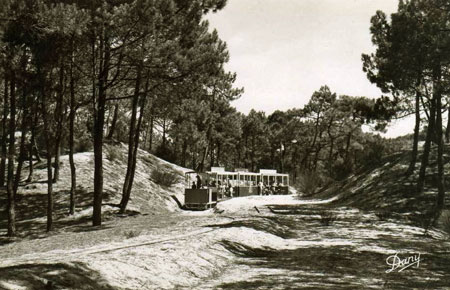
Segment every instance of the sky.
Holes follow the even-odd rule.
[[[361,54],[375,52],[371,42],[370,28],[370,18],[379,9],[388,14],[396,12],[398,0],[228,0],[227,6],[217,13],[208,15],[210,26],[218,30],[221,39],[226,41],[230,54],[230,60],[226,67],[230,71],[237,72],[236,87],[242,87],[246,90],[240,98],[232,103],[240,112],[247,113],[252,109],[269,114],[276,110],[284,110],[305,105],[313,93],[324,85],[328,85],[332,91],[339,95],[364,96],[375,98],[381,96],[381,91],[368,81],[362,69]],[[404,121],[396,122],[384,136],[393,137],[412,132],[414,121],[409,119]]]

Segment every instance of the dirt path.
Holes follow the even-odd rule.
[[[233,199],[220,204],[216,211],[186,212],[167,215],[149,215],[110,220],[101,228],[90,231],[66,232],[36,240],[26,240],[4,246],[0,252],[0,288],[11,289],[36,289],[52,281],[57,289],[246,289],[381,289],[409,289],[413,288],[447,289],[450,284],[450,244],[445,235],[432,231],[426,236],[423,230],[398,220],[388,219],[382,220],[372,212],[363,212],[353,208],[330,208],[325,201],[303,201],[287,196],[255,197]],[[395,269],[390,274],[386,259],[396,253],[403,258],[420,253],[420,262],[402,271]]]
[[[278,248],[264,247],[254,247],[231,241],[224,242],[227,250],[234,253],[238,258],[235,262],[236,266],[226,272],[218,279],[210,280],[201,286],[206,289],[363,289],[450,289],[450,242],[445,234],[433,231],[424,236],[424,230],[400,221],[391,219],[381,220],[372,212],[363,212],[356,209],[343,207],[330,209],[319,204],[307,205],[272,206],[273,212],[279,213],[268,217],[278,228],[287,228],[288,232],[280,232],[276,234],[285,237],[287,245]],[[411,264],[393,265],[398,259],[410,259]]]

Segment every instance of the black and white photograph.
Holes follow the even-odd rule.
[[[450,289],[450,0],[0,0],[0,290],[265,289]]]

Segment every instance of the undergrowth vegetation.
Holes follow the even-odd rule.
[[[321,185],[322,181],[322,179],[318,173],[313,171],[309,171],[302,174],[298,177],[297,187],[299,191],[308,196],[311,195],[315,194]]]
[[[119,162],[124,161],[124,155],[118,146],[106,146],[105,148],[106,153],[106,157],[109,161],[113,162],[115,161]]]
[[[91,150],[92,150],[92,142],[89,137],[82,137],[78,139],[77,139],[74,145],[74,150],[76,153],[83,152],[87,152]]]
[[[167,171],[159,169],[154,169],[151,174],[151,177],[152,181],[159,185],[167,187],[169,187],[179,182],[180,178],[179,174],[169,171]]]
[[[442,230],[443,230],[449,234],[450,234],[450,210],[447,210],[443,211],[440,217],[440,222],[442,226]]]
[[[377,211],[375,214],[379,220],[380,221],[385,221],[389,219],[391,217],[392,213],[390,211],[386,210],[379,210],[381,211]]]
[[[124,234],[125,238],[130,239],[138,236],[142,233],[140,231],[134,230],[128,230],[124,232]]]
[[[337,219],[337,217],[334,213],[330,211],[325,211],[325,210],[321,212],[320,213],[320,224],[323,226],[329,226],[333,224]]]

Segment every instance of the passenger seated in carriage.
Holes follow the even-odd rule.
[[[264,185],[262,181],[261,180],[258,184],[258,193],[259,195],[263,195],[264,191],[263,193],[264,189]]]

